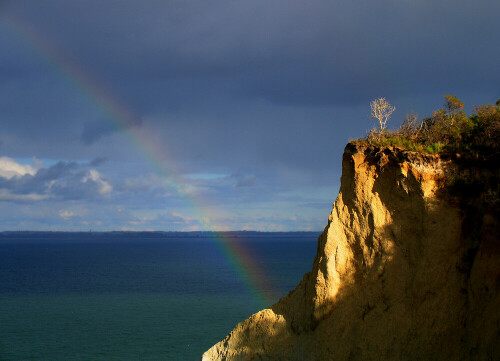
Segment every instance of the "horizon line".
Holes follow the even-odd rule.
[[[1,233],[215,233],[219,234],[220,233],[313,233],[322,232],[322,230],[312,231],[301,230],[279,231],[270,231],[248,230],[228,230],[222,231],[208,230],[186,231],[179,231],[171,230],[173,231],[151,230],[118,230],[96,231],[91,230],[85,231],[76,231],[54,230],[4,230],[0,232]]]

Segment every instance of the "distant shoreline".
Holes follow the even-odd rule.
[[[195,240],[212,240],[222,238],[227,241],[235,240],[250,241],[275,241],[271,238],[275,237],[276,241],[291,240],[295,239],[300,240],[310,237],[315,241],[322,231],[260,232],[261,231],[225,231],[221,232],[209,231],[188,231],[184,232],[180,231],[97,231],[99,232],[89,231],[85,232],[77,231],[73,232],[69,231],[2,231],[0,234],[0,244],[18,242],[41,242],[45,241],[69,243],[74,242],[102,241],[113,242],[141,240],[142,241],[170,241],[186,239]]]
[[[0,235],[11,234],[30,234],[28,235],[37,234],[90,234],[88,233],[97,234],[124,234],[128,235],[139,234],[156,234],[164,236],[181,234],[200,235],[227,234],[232,234],[257,235],[261,234],[265,235],[276,234],[293,234],[295,233],[300,234],[321,233],[323,230],[311,231],[236,231],[39,231],[35,230],[17,231],[0,231]]]

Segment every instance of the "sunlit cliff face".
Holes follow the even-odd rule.
[[[449,157],[406,152],[395,148],[378,148],[349,144],[344,153],[341,187],[323,234],[319,237],[317,254],[311,272],[306,274],[297,288],[269,309],[260,312],[240,324],[222,341],[203,354],[204,360],[245,360],[259,357],[264,360],[370,360],[431,359],[435,358],[468,360],[495,358],[500,352],[498,341],[500,313],[493,305],[500,300],[500,294],[497,280],[500,275],[500,248],[490,235],[500,231],[498,216],[487,210],[472,213],[456,200],[460,196],[450,191],[450,178],[467,175],[479,179],[495,175],[490,169],[471,168],[465,169]]]

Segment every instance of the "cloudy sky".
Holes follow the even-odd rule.
[[[353,0],[349,1],[247,0],[236,1],[170,0],[66,0],[0,1],[0,230],[194,230],[198,229],[263,230],[321,230],[326,224],[328,215],[339,188],[341,154],[347,140],[363,136],[375,124],[369,117],[369,101],[384,96],[397,107],[388,127],[397,127],[407,112],[414,111],[425,117],[443,105],[443,94],[454,94],[464,101],[469,112],[473,105],[493,103],[500,97],[499,1],[492,0]]]

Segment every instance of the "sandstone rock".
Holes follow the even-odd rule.
[[[392,148],[378,148],[350,143],[344,151],[341,187],[327,225],[318,242],[318,248],[312,271],[306,274],[297,288],[270,308],[259,312],[239,324],[225,339],[208,350],[202,357],[203,361],[228,360],[479,360],[500,360],[500,228],[497,212],[453,187],[457,180],[466,179],[469,185],[498,184],[498,168],[465,166],[456,157],[439,155],[424,155]]]

